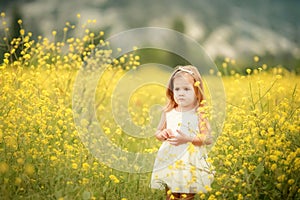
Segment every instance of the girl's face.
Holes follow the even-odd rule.
[[[178,110],[181,111],[187,111],[193,109],[197,104],[197,100],[194,89],[193,84],[194,86],[194,82],[192,77],[189,77],[181,75],[182,76],[175,77],[173,83],[173,89],[174,99],[175,101],[178,105]]]

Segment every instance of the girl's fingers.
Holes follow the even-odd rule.
[[[181,132],[182,131],[177,130],[177,131],[179,134],[178,136],[174,137],[168,138],[168,140],[170,143],[171,144],[176,145],[183,144],[188,142],[192,142],[193,139],[189,137],[188,137]]]
[[[175,138],[169,138],[166,140],[170,143],[174,143],[176,141]]]
[[[167,140],[171,142],[174,142],[178,140],[175,138],[168,138]]]
[[[169,138],[168,137],[167,133],[164,131],[162,133],[162,137],[165,139]]]
[[[177,138],[168,138],[167,141],[172,145],[178,146],[177,145],[179,144]]]
[[[166,129],[162,131],[162,136],[165,138],[163,139],[167,139],[171,137],[172,136],[169,130],[167,129]]]
[[[166,134],[167,132],[168,137],[172,137],[173,135],[172,130],[170,129],[166,129]]]

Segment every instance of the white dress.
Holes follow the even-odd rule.
[[[177,146],[171,145],[168,141],[164,141],[158,151],[151,178],[151,188],[158,189],[165,189],[166,185],[173,193],[191,193],[206,192],[206,188],[210,186],[213,180],[213,173],[209,164],[206,160],[207,156],[205,147],[194,146],[192,143],[188,143]],[[196,136],[198,133],[198,123],[199,123],[197,114],[194,109],[186,112],[179,112],[174,109],[166,113],[166,128],[172,130],[173,134],[179,134],[175,131],[178,129],[190,136]]]

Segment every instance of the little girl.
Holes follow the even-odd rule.
[[[151,179],[151,187],[155,189],[166,189],[167,200],[172,199],[184,199],[188,200],[193,199],[197,192],[205,192],[210,185],[213,179],[213,174],[210,169],[210,165],[206,162],[206,151],[205,146],[212,143],[209,123],[202,115],[199,108],[203,107],[204,94],[203,93],[203,83],[200,75],[196,67],[192,66],[178,66],[170,77],[166,94],[169,101],[163,113],[155,135],[157,139],[163,142],[157,154]]]

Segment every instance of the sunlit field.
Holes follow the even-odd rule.
[[[151,173],[129,173],[115,170],[98,160],[84,145],[74,121],[73,98],[74,84],[76,76],[95,47],[94,42],[99,41],[104,46],[109,47],[102,38],[104,33],[91,33],[87,28],[82,38],[67,38],[67,31],[73,27],[67,23],[64,30],[65,36],[63,41],[56,41],[55,37],[57,33],[53,31],[53,38],[40,37],[36,40],[31,39],[32,34],[21,29],[19,37],[10,41],[8,36],[3,37],[9,49],[4,55],[4,59],[0,67],[0,199],[60,199],[138,200],[145,199],[154,200],[165,199],[164,192],[150,189],[149,184]],[[270,67],[259,62],[259,58],[255,57],[253,61],[253,67],[249,68],[245,74],[240,74],[233,71],[227,72],[226,67],[232,64],[232,59],[224,59],[223,69],[226,73],[210,72],[214,75],[221,77],[225,88],[226,100],[226,117],[222,132],[209,154],[210,161],[214,167],[216,172],[214,181],[207,194],[198,193],[195,199],[300,199],[300,138],[300,76],[279,67]],[[156,129],[149,130],[138,137],[126,134],[113,119],[111,98],[119,80],[127,73],[132,71],[142,77],[143,71],[139,69],[139,55],[127,54],[117,59],[110,60],[111,51],[105,47],[100,56],[106,69],[98,83],[95,94],[95,107],[97,118],[107,138],[115,145],[128,152],[156,152],[161,144],[153,136],[143,137]],[[138,126],[147,126],[159,112],[150,109],[153,104],[165,105],[165,87],[158,85],[146,85],[134,91],[128,101],[128,108],[119,111],[118,115],[126,115],[125,111],[129,113],[131,121]],[[147,72],[149,76],[167,77],[167,73],[156,68],[151,72]],[[122,95],[115,99],[122,102]],[[87,120],[80,123],[89,123]],[[112,159],[117,159],[114,154]]]

